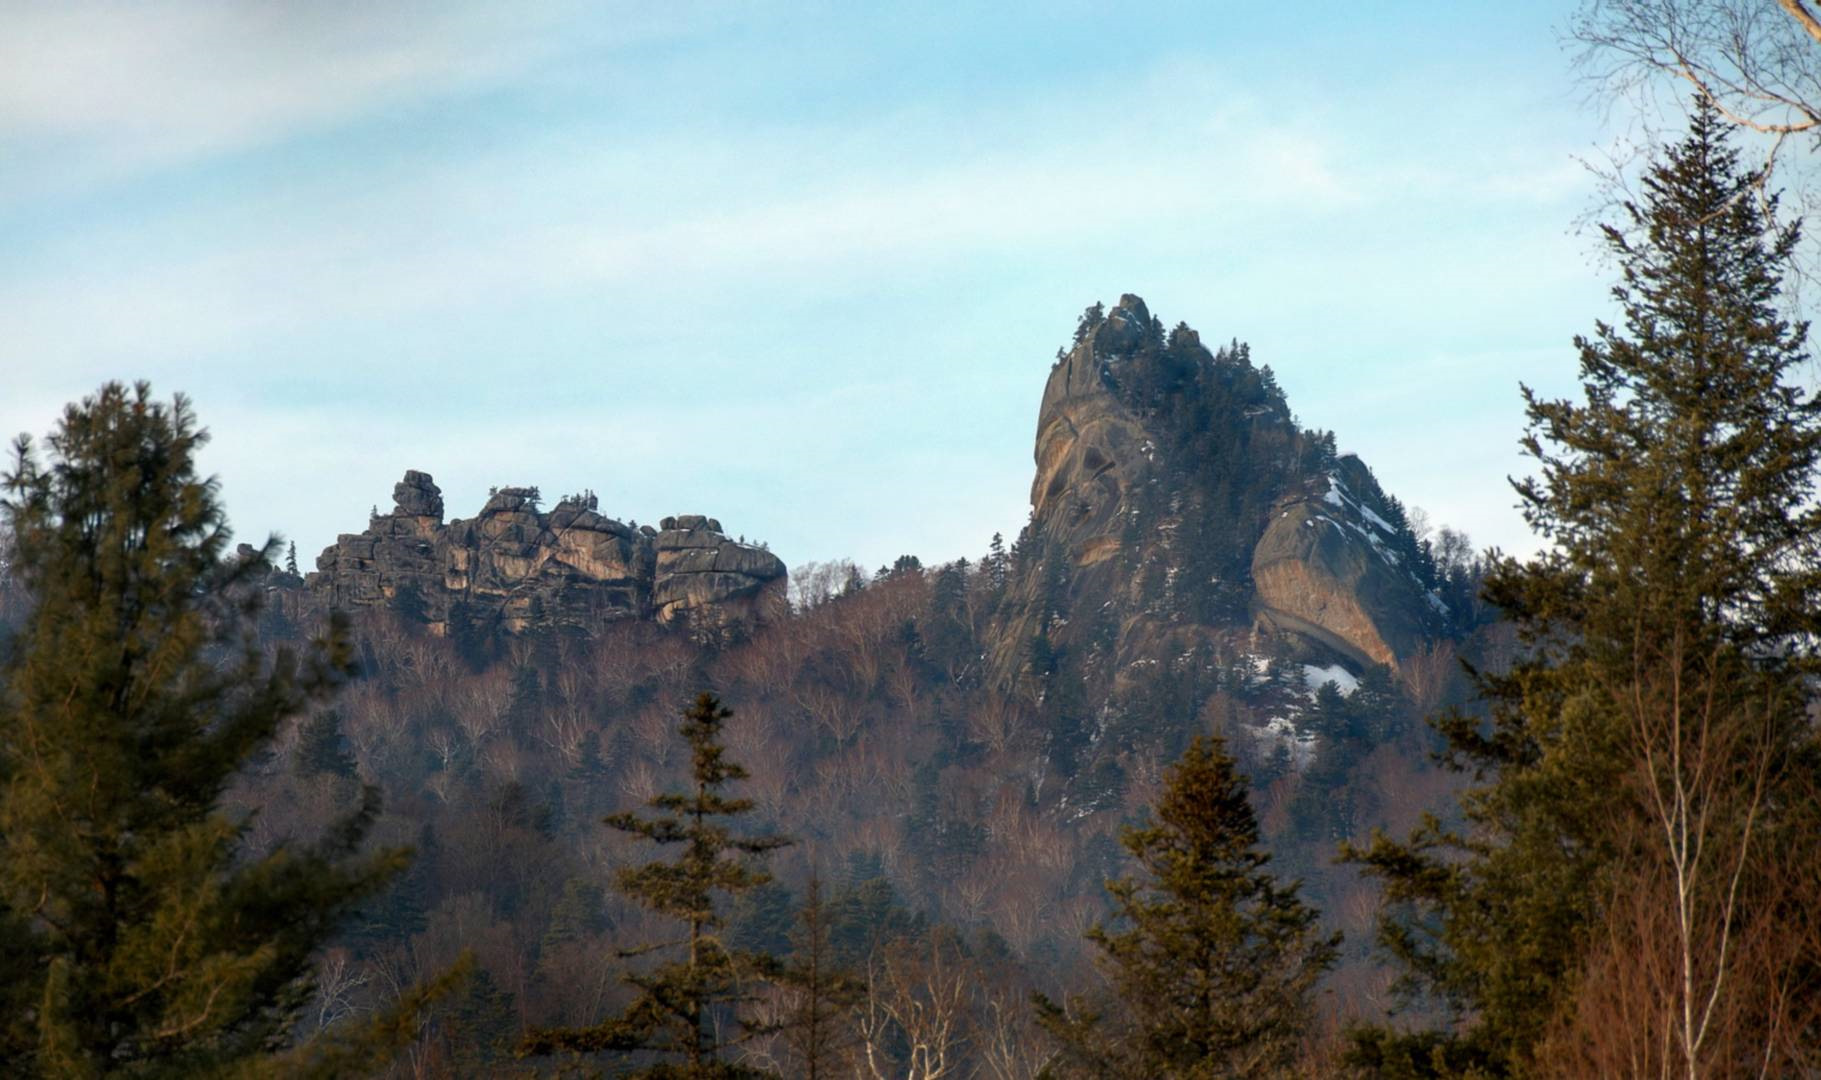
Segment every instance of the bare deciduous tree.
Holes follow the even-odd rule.
[[[1680,105],[1696,97],[1711,102],[1730,123],[1759,140],[1763,168],[1754,190],[1769,212],[1768,193],[1782,186],[1796,193],[1787,210],[1804,217],[1821,203],[1821,183],[1787,152],[1792,147],[1821,148],[1821,6],[1810,0],[1587,0],[1565,28],[1568,39],[1582,47],[1576,64],[1596,99],[1631,110],[1638,133],[1599,173],[1615,203],[1628,199],[1627,167],[1660,139],[1652,118],[1666,110],[1680,116]],[[1797,284],[1812,287],[1821,256],[1812,245],[1797,263]]]
[[[864,998],[857,1012],[859,1046],[855,1056],[862,1076],[877,1080],[937,1080],[958,1075],[963,1063],[962,1049],[968,1041],[967,1008],[973,974],[951,946],[934,941],[926,946],[881,950],[868,961]],[[902,1049],[902,1056],[892,1053],[895,1044]]]

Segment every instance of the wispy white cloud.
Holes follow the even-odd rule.
[[[0,176],[0,207],[5,200],[110,183],[219,154],[248,150],[357,119],[498,85],[577,45],[562,29],[582,5],[569,3],[509,5],[421,0],[379,4],[340,0],[312,3],[234,3],[227,0],[177,0],[159,3],[5,4],[0,54],[0,158],[11,162]],[[627,3],[609,19],[592,20],[591,47],[608,49],[663,37],[687,24],[684,7],[657,10]]]
[[[87,261],[76,274],[0,278],[0,345],[62,376],[74,365],[100,371],[135,357],[219,355],[289,331],[515,303],[554,292],[770,276],[889,275],[908,265],[1140,235],[1161,236],[1349,212],[1386,196],[1385,186],[1335,132],[1270,117],[1204,70],[1173,65],[1148,80],[1116,88],[1084,86],[1074,95],[980,110],[971,147],[956,153],[942,117],[889,113],[860,120],[837,134],[822,125],[788,125],[695,145],[660,132],[635,145],[587,146],[553,158],[542,141],[475,160],[425,161],[310,198],[294,192],[251,195],[251,206],[188,208],[175,220],[114,226],[166,238],[127,257]],[[1199,101],[1206,117],[1184,138],[1146,110],[1157,99]],[[695,197],[677,203],[666,190],[672,178],[698,178]],[[848,152],[831,161],[823,148],[839,137]]]

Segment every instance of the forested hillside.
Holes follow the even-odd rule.
[[[575,499],[538,514],[533,491],[504,488],[473,523],[443,527],[441,499],[424,473],[400,483],[396,508],[324,554],[314,574],[254,568],[267,648],[303,643],[347,607],[357,674],[330,702],[280,730],[227,796],[247,816],[249,852],[272,852],[332,829],[371,785],[380,795],[373,842],[413,848],[410,870],[336,940],[312,1024],[370,1011],[472,950],[478,973],[417,1037],[418,1051],[446,1064],[504,1060],[521,1030],[587,1021],[621,999],[616,950],[662,932],[610,883],[642,851],[598,822],[678,785],[691,765],[677,728],[680,705],[709,690],[734,709],[724,736],[758,820],[795,841],[771,859],[778,880],[744,895],[726,912],[734,941],[787,953],[809,881],[820,880],[836,957],[860,971],[886,942],[951,943],[1003,987],[975,1010],[1033,1041],[1025,996],[1091,984],[1082,934],[1109,912],[1105,881],[1122,873],[1121,830],[1144,820],[1171,765],[1196,735],[1221,734],[1249,779],[1265,845],[1350,944],[1322,1015],[1374,1008],[1386,985],[1365,953],[1372,893],[1333,859],[1337,843],[1377,827],[1407,830],[1450,789],[1429,763],[1424,713],[1461,694],[1453,656],[1482,618],[1464,541],[1420,539],[1359,461],[1335,455],[1333,435],[1300,430],[1272,377],[1237,344],[1211,354],[1185,326],[1170,335],[1130,296],[1110,316],[1091,308],[1057,363],[1043,404],[1032,522],[1014,542],[953,564],[925,566],[912,554],[870,573],[845,562],[798,568],[788,613],[705,598],[685,615],[658,617],[667,578],[710,519],[665,520],[665,532],[617,524]],[[1332,630],[1276,614],[1257,599],[1252,565],[1273,519],[1313,505],[1295,524],[1334,531],[1329,547],[1286,554],[1354,618]],[[1097,411],[1103,443],[1081,449],[1083,472],[1055,467],[1056,384],[1072,365],[1095,373],[1066,404]],[[1379,664],[1341,634],[1404,648]]]

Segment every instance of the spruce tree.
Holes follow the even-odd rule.
[[[992,596],[996,599],[1004,592],[1007,583],[1009,570],[1009,558],[1004,542],[1002,533],[996,531],[991,538],[989,545],[989,554],[983,562]]]
[[[570,878],[565,882],[559,899],[552,909],[549,921],[540,942],[540,954],[548,954],[561,947],[587,938],[605,929],[607,925],[604,908],[604,897],[599,886],[582,878]]]
[[[300,777],[328,775],[351,779],[358,778],[358,767],[341,729],[340,717],[337,711],[330,709],[317,713],[302,725],[293,768]]]
[[[752,800],[724,795],[726,786],[748,776],[744,768],[726,758],[720,732],[731,713],[712,694],[702,693],[685,713],[680,733],[691,746],[693,791],[661,793],[647,803],[651,814],[619,813],[604,819],[608,827],[662,846],[682,846],[675,861],[659,859],[622,870],[616,883],[620,892],[648,909],[682,924],[681,938],[626,951],[628,957],[666,951],[676,958],[626,976],[637,997],[622,1013],[587,1028],[535,1029],[520,1045],[521,1055],[545,1055],[564,1051],[632,1055],[638,1065],[621,1075],[669,1080],[731,1080],[772,1075],[725,1059],[724,1053],[740,1040],[771,1031],[740,1013],[756,999],[761,983],[780,974],[778,961],[767,955],[736,948],[726,941],[717,900],[756,890],[773,879],[757,862],[765,854],[789,843],[784,837],[739,831],[733,821],[751,810]],[[739,1030],[730,1038],[724,1034],[729,1023]]]
[[[819,877],[812,875],[792,940],[795,947],[780,979],[791,994],[782,1034],[798,1065],[797,1074],[808,1080],[818,1080],[835,1075],[841,1056],[853,1038],[847,1019],[864,995],[861,983],[837,961],[830,906],[824,901]]]
[[[478,1077],[503,1074],[509,1069],[514,1039],[520,1027],[514,993],[502,987],[482,968],[475,972],[445,1006],[442,1026],[455,1076]]]
[[[114,383],[67,410],[43,457],[23,436],[5,481],[4,517],[16,540],[15,574],[34,602],[6,661],[0,701],[0,1001],[6,1008],[0,1048],[9,1076],[213,1075],[244,1070],[284,1043],[311,986],[311,958],[354,904],[378,890],[405,862],[404,851],[355,854],[377,811],[375,792],[323,839],[253,854],[240,843],[245,822],[222,808],[222,795],[239,770],[269,743],[279,726],[331,692],[351,668],[342,625],[300,655],[284,648],[269,657],[253,638],[252,611],[272,545],[252,558],[227,558],[229,533],[213,482],[196,475],[194,455],[206,439],[183,396],[163,405],[143,383],[131,388]]]
[[[1036,999],[1039,1023],[1059,1042],[1059,1054],[1045,1075],[1060,1077],[1263,1077],[1288,1075],[1312,1015],[1311,1001],[1316,983],[1334,962],[1339,938],[1316,930],[1317,913],[1298,898],[1298,885],[1279,882],[1269,869],[1243,778],[1217,738],[1198,737],[1168,774],[1150,826],[1126,829],[1121,842],[1144,873],[1108,882],[1117,918],[1088,932],[1115,996],[1112,1001],[1071,1001],[1066,1008],[1041,996]]]
[[[1821,860],[1813,796],[1800,785],[1815,775],[1814,730],[1804,713],[1816,639],[1821,513],[1814,504],[1821,412],[1789,378],[1804,359],[1806,327],[1779,314],[1779,279],[1796,241],[1795,230],[1767,231],[1754,174],[1742,170],[1713,109],[1698,102],[1689,135],[1649,170],[1626,229],[1604,230],[1622,275],[1614,291],[1624,319],[1579,340],[1581,400],[1547,400],[1526,389],[1527,449],[1539,475],[1515,484],[1528,522],[1550,546],[1530,561],[1496,560],[1485,593],[1515,623],[1525,649],[1509,671],[1477,676],[1491,722],[1456,713],[1440,721],[1448,761],[1478,781],[1461,800],[1464,828],[1429,820],[1403,843],[1380,836],[1353,857],[1383,881],[1388,902],[1380,938],[1404,969],[1406,990],[1448,1021],[1435,1029],[1384,1026],[1356,1032],[1355,1063],[1378,1075],[1524,1075],[1563,1068],[1566,1044],[1645,1032],[1644,1057],[1587,1070],[1725,1076],[1749,1059],[1752,1076],[1778,1059],[1763,1041],[1726,1061],[1703,1016],[1723,1015],[1738,1033],[1775,1025],[1758,1012],[1783,1006],[1737,997],[1772,985],[1725,966],[1774,952],[1780,923],[1814,925],[1816,899],[1757,902],[1778,893],[1778,868]],[[1655,919],[1682,936],[1671,982],[1619,1003],[1619,981],[1653,966]],[[1813,951],[1774,994],[1815,1002]],[[1674,998],[1713,984],[1720,1012],[1674,1008]],[[1654,1001],[1650,1018],[1624,1011]]]

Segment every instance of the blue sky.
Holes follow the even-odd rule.
[[[1556,35],[1572,3],[1161,3],[1133,13],[1103,4],[202,4],[0,5],[0,432],[46,432],[62,405],[114,377],[189,393],[215,439],[206,456],[242,536],[290,535],[307,564],[335,532],[357,530],[407,467],[435,474],[453,516],[471,516],[491,485],[538,484],[549,496],[588,487],[622,519],[704,511],[797,564],[809,559],[973,556],[1026,518],[1036,404],[1052,357],[1085,305],[1136,291],[1167,324],[1186,320],[1209,340],[1243,339],[1276,372],[1302,422],[1335,430],[1403,500],[1489,544],[1532,549],[1503,477],[1520,469],[1518,380],[1558,393],[1573,387],[1573,337],[1607,309],[1605,274],[1574,225],[1593,186],[1577,162],[1607,135],[1582,99]]]

